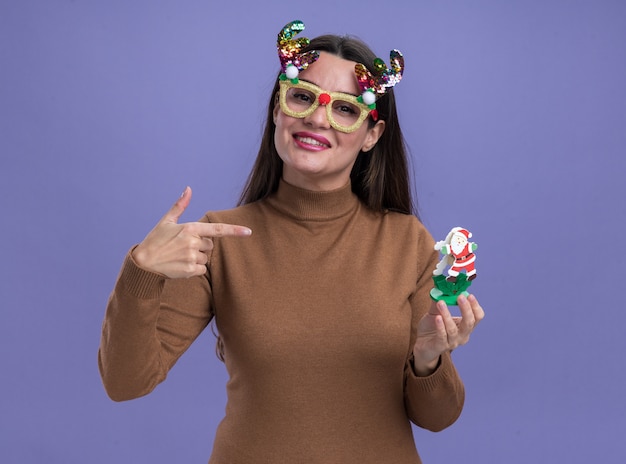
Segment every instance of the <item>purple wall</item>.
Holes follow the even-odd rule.
[[[624,285],[614,244],[626,234],[626,3],[620,0],[412,1],[381,2],[321,0],[313,4],[268,0],[242,8],[239,2],[177,1],[1,1],[0,6],[0,272],[0,353],[0,460],[4,463],[45,463],[207,462],[215,428],[223,413],[225,371],[213,354],[214,338],[206,331],[152,396],[119,405],[107,399],[98,377],[96,355],[103,310],[125,252],[145,235],[187,185],[194,187],[194,199],[184,219],[193,221],[206,210],[232,207],[255,156],[265,104],[278,64],[273,43],[278,30],[291,19],[305,20],[308,37],[328,32],[360,35],[384,58],[392,47],[402,49],[408,65],[397,91],[403,125],[413,156],[423,220],[438,239],[456,224],[471,228],[479,245],[479,278],[473,287],[488,313],[469,344],[453,355],[467,386],[467,405],[459,422],[438,435],[416,429],[417,444],[426,463],[622,463],[625,455],[626,406],[624,360]]]

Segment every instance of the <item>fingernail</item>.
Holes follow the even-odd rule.
[[[252,234],[252,230],[248,228],[245,228],[244,230],[244,234],[249,236],[250,235]]]

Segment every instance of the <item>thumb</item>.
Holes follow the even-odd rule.
[[[162,223],[177,223],[179,219],[189,205],[192,196],[192,192],[191,187],[187,186],[179,198],[174,204],[169,211],[165,214],[161,220]]]

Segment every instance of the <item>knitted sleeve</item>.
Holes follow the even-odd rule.
[[[413,367],[412,349],[415,342],[418,322],[427,312],[432,302],[429,296],[429,292],[433,285],[432,272],[437,262],[437,254],[434,250],[434,240],[420,223],[418,230],[418,277],[415,291],[411,298],[411,304],[413,313],[412,324],[411,350],[406,360],[404,378],[404,395],[405,407],[410,420],[418,426],[433,431],[439,431],[454,423],[459,416],[463,408],[465,393],[463,384],[452,362],[450,353],[442,354],[438,367],[429,377],[418,377],[415,373]]]
[[[418,426],[434,432],[440,431],[453,424],[460,415],[464,404],[464,386],[453,364],[449,352],[441,356],[440,364],[434,373],[427,377],[416,376],[409,360],[407,364],[405,374],[405,403],[409,419]]]
[[[148,394],[162,381],[175,363],[208,324],[213,316],[210,308],[211,294],[207,275],[185,279],[169,279],[162,275],[149,272],[137,266],[129,252],[126,257],[114,288],[109,299],[103,323],[98,358],[99,369],[105,389],[110,398],[116,401],[128,400]]]

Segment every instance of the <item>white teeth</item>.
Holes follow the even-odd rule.
[[[327,146],[327,145],[316,140],[310,137],[297,137],[298,140],[303,143],[311,145],[322,146]]]

